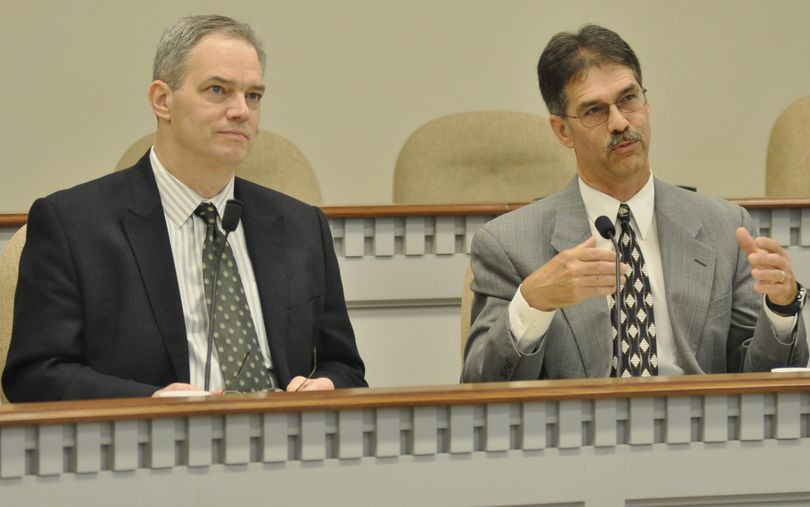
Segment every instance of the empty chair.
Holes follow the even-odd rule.
[[[766,195],[772,197],[785,197],[810,196],[810,179],[807,175],[810,170],[810,97],[805,97],[788,106],[777,119],[772,129],[767,152],[766,173]]]
[[[577,172],[573,153],[558,142],[552,131],[547,118],[531,113],[507,111],[478,111],[453,114],[435,119],[419,127],[406,141],[399,154],[395,167],[393,199],[395,203],[464,203],[487,202],[526,202],[549,195],[564,186]]]
[[[19,262],[26,236],[26,226],[23,226],[13,235],[0,256],[0,373],[4,369],[11,337],[13,317],[14,300],[19,271]],[[0,402],[7,403],[8,401],[0,385]]]
[[[265,130],[259,130],[250,154],[237,170],[238,176],[289,195],[313,205],[322,205],[322,197],[318,181],[313,169],[300,149],[281,135]],[[153,143],[154,134],[150,134],[138,140],[129,147],[117,164],[116,170],[124,169],[135,164]]]
[[[460,349],[461,355],[461,362],[463,367],[465,350],[469,335],[471,324],[473,293],[471,286],[474,279],[472,268],[470,263],[468,263],[466,269],[462,290],[461,298],[460,315],[461,345]]]

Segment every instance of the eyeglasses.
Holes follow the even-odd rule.
[[[245,354],[241,361],[238,369],[236,372],[225,385],[222,392],[229,392],[230,388],[239,376],[245,365],[250,354],[251,350],[248,350]]]
[[[242,371],[252,350],[248,350],[245,354],[241,361],[238,369],[236,372],[225,385],[224,389],[221,391],[224,393],[234,393],[239,391],[230,391],[230,387],[235,383]],[[317,348],[313,346],[313,353],[312,368],[311,370],[303,382],[296,388],[294,392],[298,392],[303,387],[305,383],[313,377],[317,368]],[[283,391],[284,390],[277,387],[273,387],[262,391],[263,392]]]
[[[632,113],[637,111],[643,107],[646,103],[646,89],[634,89],[621,96],[616,102],[610,103],[600,103],[584,107],[577,116],[560,115],[569,118],[578,118],[585,128],[590,128],[595,127],[604,123],[608,120],[610,112],[610,106],[615,104],[618,110],[623,113]]]
[[[249,349],[245,354],[240,362],[239,367],[236,372],[228,381],[221,393],[226,393],[231,394],[235,393],[239,393],[242,391],[231,391],[230,389],[231,387],[239,377],[253,349]],[[270,388],[259,391],[260,392],[268,392],[283,391],[283,389],[278,388],[272,380],[271,381],[272,386]]]

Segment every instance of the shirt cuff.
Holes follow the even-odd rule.
[[[797,323],[798,314],[791,316],[782,316],[772,311],[765,302],[765,296],[763,296],[763,308],[766,315],[771,323],[777,340],[784,344],[790,344],[793,340],[793,331]]]
[[[547,331],[556,312],[556,309],[549,312],[538,310],[530,306],[523,296],[519,286],[509,306],[509,325],[512,337],[518,350],[525,354],[532,354],[537,346],[541,338]]]

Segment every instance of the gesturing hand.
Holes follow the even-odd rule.
[[[786,252],[776,240],[762,236],[754,239],[745,228],[740,227],[736,231],[736,238],[739,245],[748,255],[748,260],[752,267],[752,275],[756,282],[753,289],[758,293],[766,294],[770,301],[777,305],[789,305],[795,300],[798,289],[789,257]]]
[[[526,278],[521,286],[522,295],[530,306],[536,309],[546,311],[571,306],[593,297],[606,296],[615,292],[615,265],[616,253],[610,249],[596,248],[596,239],[592,237],[575,247],[561,252]],[[627,265],[621,264],[622,281],[627,271]]]

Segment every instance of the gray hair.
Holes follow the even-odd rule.
[[[190,52],[203,37],[213,34],[224,34],[243,40],[255,48],[263,73],[266,65],[266,55],[261,41],[251,26],[228,17],[216,15],[197,15],[182,18],[165,30],[158,44],[153,64],[153,79],[165,81],[173,90],[180,86],[185,76],[185,72]]]

